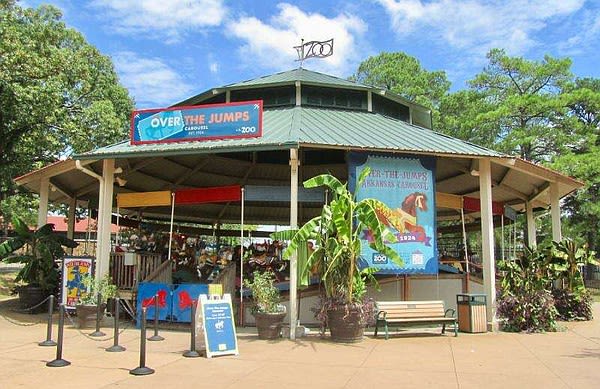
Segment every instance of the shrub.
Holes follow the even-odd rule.
[[[511,332],[519,332],[523,331],[530,332],[556,331],[556,321],[557,313],[552,295],[546,290],[541,290],[523,291],[514,295],[506,293],[501,293],[498,298],[497,303],[497,311],[498,315],[501,319],[502,329]]]
[[[593,318],[592,308],[593,300],[591,294],[586,290],[575,292],[571,292],[565,289],[553,289],[552,292],[555,302],[555,306],[560,320],[571,321],[579,321],[592,320]]]

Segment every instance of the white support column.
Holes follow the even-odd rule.
[[[532,248],[536,247],[536,225],[533,213],[533,206],[532,202],[528,201],[526,203],[527,232],[528,238],[528,247]]]
[[[552,233],[553,241],[558,242],[562,240],[561,224],[560,215],[560,202],[558,186],[558,182],[552,182],[549,189],[550,201],[551,208],[552,228]]]
[[[101,194],[100,198],[101,204],[98,211],[97,230],[97,248],[96,277],[102,277],[109,272],[109,259],[111,247],[110,239],[111,235],[111,222],[113,199],[113,192],[115,163],[114,159],[107,159],[103,161],[102,177],[103,179],[103,184],[100,189]]]
[[[48,204],[49,194],[49,178],[45,177],[45,178],[40,179],[40,184],[39,203],[38,214],[37,227],[39,228],[47,223]]]
[[[70,199],[69,206],[68,214],[67,229],[67,237],[70,239],[74,239],[74,235],[76,220],[76,213],[77,199],[78,198],[74,197]],[[73,249],[69,249],[70,254],[74,253],[73,252]]]
[[[481,159],[479,162],[479,174],[480,196],[481,218],[482,250],[484,292],[485,292],[487,300],[487,315],[488,325],[493,331],[497,331],[498,328],[496,316],[496,299],[495,276],[494,240],[493,231],[492,194],[491,164],[489,159]]]
[[[290,175],[291,179],[290,184],[290,227],[293,229],[297,229],[298,225],[298,168],[299,164],[298,157],[298,149],[290,149]],[[294,341],[297,322],[297,252],[294,252],[290,258],[290,292],[289,290],[290,301],[289,305],[290,309],[289,315],[290,321],[290,339]]]
[[[301,85],[300,81],[296,81],[295,84],[295,92],[296,106],[301,106],[302,95],[301,92]]]

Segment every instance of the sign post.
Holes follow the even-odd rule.
[[[200,303],[200,309],[197,309],[196,332],[197,350],[205,349],[207,359],[214,356],[229,355],[239,355],[237,343],[236,331],[233,319],[233,314],[232,303],[230,294],[226,294],[221,298],[201,294],[199,299]]]

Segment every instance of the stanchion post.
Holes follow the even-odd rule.
[[[104,313],[102,308],[102,297],[100,293],[98,293],[97,298],[97,302],[96,323],[96,328],[94,332],[90,334],[89,335],[89,336],[94,337],[101,337],[107,335],[101,331],[100,328],[100,322],[102,317]]]
[[[114,299],[115,303],[114,322],[114,335],[113,337],[114,341],[112,346],[106,349],[107,352],[122,352],[127,349],[119,344],[119,334],[120,304],[120,300],[118,297]]]
[[[58,342],[56,354],[56,359],[52,361],[46,363],[46,366],[51,367],[62,367],[67,366],[72,363],[62,358],[63,344],[64,321],[65,309],[64,304],[61,303],[59,309],[58,337]]]
[[[195,332],[196,330],[196,318],[197,302],[192,302],[191,319],[191,339],[190,350],[183,353],[183,356],[190,358],[200,357],[200,354],[196,350]]]
[[[159,316],[160,312],[159,301],[159,296],[157,293],[154,298],[154,335],[147,340],[151,341],[160,341],[164,340],[164,338],[158,334]]]
[[[57,344],[56,342],[52,340],[52,331],[53,317],[54,295],[50,295],[49,297],[48,304],[48,312],[47,329],[47,333],[46,340],[43,341],[37,344],[40,346],[56,346]]]
[[[146,360],[146,312],[147,308],[143,307],[142,310],[141,324],[140,335],[140,362],[138,367],[130,370],[130,374],[135,375],[147,375],[155,373],[154,369],[145,366]]]

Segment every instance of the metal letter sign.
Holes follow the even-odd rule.
[[[263,105],[261,100],[186,107],[177,107],[162,109],[153,109],[134,111],[132,115],[131,126],[131,143],[136,144],[210,140],[221,139],[258,137],[262,136],[262,117]]]
[[[404,267],[399,267],[384,255],[373,250],[368,246],[372,238],[368,230],[363,231],[361,238],[362,248],[360,264],[362,268],[367,267],[377,268],[379,274],[406,274],[417,273],[436,274],[438,269],[435,216],[435,159],[427,157],[415,157],[397,158],[378,155],[368,155],[361,153],[351,153],[350,158],[350,187],[355,188],[357,179],[365,167],[369,165],[371,172],[357,191],[357,199],[372,198],[378,199],[388,206],[388,209],[376,209],[377,215],[380,221],[396,236],[397,242],[389,245],[397,252],[404,262]]]

